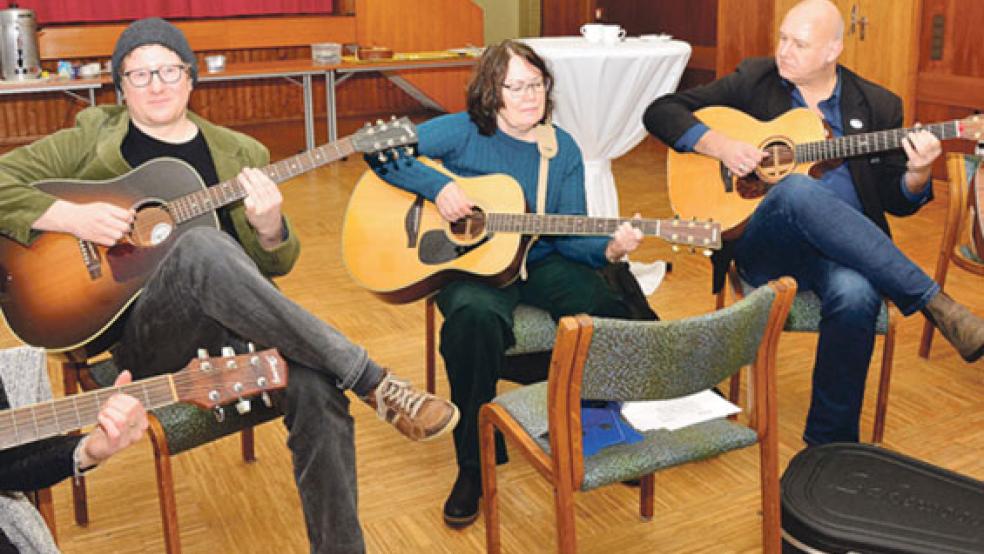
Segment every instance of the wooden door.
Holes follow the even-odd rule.
[[[837,0],[845,19],[844,53],[841,59],[842,63],[863,77],[887,88],[903,99],[907,121],[911,121],[914,107],[915,82],[918,59],[917,31],[918,25],[917,0]]]

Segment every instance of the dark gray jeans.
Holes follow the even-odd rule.
[[[289,431],[287,444],[292,453],[295,479],[304,512],[312,553],[348,553],[365,551],[357,510],[357,489],[353,427],[344,390],[356,382],[370,362],[366,351],[283,295],[259,271],[255,264],[229,235],[212,228],[196,228],[181,235],[171,254],[163,261],[134,304],[125,323],[122,340],[113,353],[119,366],[130,369],[137,378],[181,369],[202,346],[217,356],[221,347],[252,341],[258,346],[276,346],[289,363],[284,422]]]

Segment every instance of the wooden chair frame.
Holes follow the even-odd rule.
[[[872,443],[877,444],[883,442],[895,349],[896,336],[899,319],[901,315],[893,304],[886,301],[888,313],[888,320],[886,332],[884,336],[878,388],[872,433]],[[739,275],[733,262],[728,269],[727,278],[735,298],[739,300],[745,297]],[[728,397],[731,402],[738,403],[740,392],[741,380],[740,373],[736,373],[730,380]],[[726,303],[727,285],[717,293],[716,302],[716,309],[722,309]]]
[[[480,434],[483,498],[488,552],[497,554],[501,551],[494,443],[494,433],[497,428],[514,444],[541,475],[552,483],[555,493],[558,552],[576,553],[576,536],[574,510],[574,492],[580,489],[584,478],[584,461],[581,440],[580,400],[582,374],[593,332],[592,318],[585,315],[561,318],[552,358],[548,383],[548,425],[551,454],[544,452],[502,406],[493,402],[484,405],[480,412]],[[795,281],[787,277],[769,284],[778,292],[752,368],[749,401],[750,424],[759,438],[764,552],[776,554],[781,550],[778,464],[778,437],[775,376],[775,362],[778,340],[796,290]],[[654,512],[654,473],[642,477],[639,508],[642,519],[650,520]]]
[[[165,546],[165,551],[169,554],[179,554],[181,550],[174,482],[170,453],[165,432],[158,418],[153,413],[148,412],[148,432],[154,451],[157,484]],[[100,386],[91,375],[89,359],[79,352],[62,353],[61,366],[65,396],[83,391],[98,389]],[[87,526],[89,521],[86,486],[84,477],[72,480],[72,491],[75,521],[79,526]],[[249,463],[255,462],[254,427],[246,427],[240,432],[243,461]]]
[[[943,236],[937,259],[934,280],[943,291],[950,266],[950,262],[962,269],[979,276],[984,276],[984,265],[967,258],[959,251],[958,242],[961,236],[967,232],[966,225],[969,218],[969,197],[971,193],[970,182],[974,176],[968,175],[965,161],[967,155],[960,153],[947,153],[947,163],[949,198]],[[928,359],[935,330],[934,326],[927,319],[923,326],[918,354],[923,358]],[[978,169],[976,176],[978,180],[977,186],[984,186],[981,181],[984,177],[984,163]]]

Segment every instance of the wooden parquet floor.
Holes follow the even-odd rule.
[[[577,496],[577,523],[580,552],[693,552],[740,553],[760,551],[757,451],[753,448],[658,474],[655,514],[651,523],[638,520],[636,489],[615,486]],[[307,552],[307,542],[283,426],[278,421],[258,428],[257,463],[246,465],[239,459],[238,440],[232,437],[179,455],[174,460],[182,544],[186,553],[245,552]],[[424,357],[422,304],[394,306],[380,302],[351,282],[340,259],[340,229],[347,198],[357,177],[366,169],[362,160],[355,156],[285,184],[286,209],[303,241],[303,255],[293,273],[278,282],[286,294],[363,345],[380,362],[422,385]],[[455,476],[451,438],[427,444],[410,444],[376,419],[372,411],[356,399],[351,410],[356,421],[360,513],[370,553],[428,552],[443,553],[481,552],[484,548],[483,520],[463,531],[448,530],[441,521],[441,507]],[[968,365],[938,336],[929,362],[915,355],[922,319],[918,315],[902,322],[897,348],[885,446],[984,480],[984,362]],[[60,544],[66,553],[111,552],[123,554],[164,551],[150,443],[145,439],[88,476],[91,524],[85,529],[73,524],[68,483],[54,489]],[[500,469],[503,542],[506,553],[549,552],[555,549],[552,489],[519,457]],[[779,375],[781,467],[802,447],[800,436],[808,403],[815,335],[785,334],[779,348]],[[677,318],[713,310],[709,264],[703,257],[672,253],[668,245],[650,238],[633,258],[640,260],[666,259],[673,262],[673,272],[650,300],[663,318]],[[670,216],[665,180],[665,150],[650,139],[613,164],[624,215]],[[937,186],[937,200],[912,217],[892,222],[899,245],[930,274],[941,232],[946,186]],[[302,144],[297,125],[246,129],[271,146],[277,160]],[[984,315],[984,295],[980,280],[954,270],[946,289]],[[870,433],[877,368],[870,377],[862,433]],[[438,391],[447,394],[446,381],[441,377]],[[14,344],[9,334],[4,334],[0,344]]]

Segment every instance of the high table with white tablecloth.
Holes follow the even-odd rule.
[[[641,120],[645,109],[654,99],[676,89],[691,53],[690,44],[675,40],[648,40],[629,38],[614,44],[589,43],[582,37],[547,37],[522,39],[547,61],[556,81],[554,89],[554,122],[573,136],[582,150],[585,162],[585,182],[589,215],[610,217],[619,215],[618,198],[610,161],[624,154],[637,145],[647,135]]]

